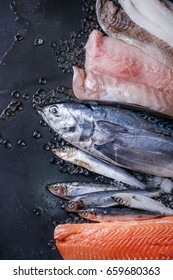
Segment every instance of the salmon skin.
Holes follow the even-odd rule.
[[[136,260],[134,259],[143,260],[173,260],[173,217],[165,217],[161,218],[141,221],[119,221],[111,223],[107,223],[71,224],[58,225],[55,229],[54,236],[56,240],[56,245],[64,260]]]
[[[173,124],[172,119],[164,118],[149,113],[133,111],[128,109],[121,108],[118,106],[110,107],[112,106],[88,104],[73,102],[61,102],[56,104],[50,105],[39,109],[39,112],[48,125],[55,131],[65,140],[76,147],[103,161],[129,169],[134,170],[153,175],[168,177],[173,177]]]

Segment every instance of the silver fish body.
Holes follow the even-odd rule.
[[[98,105],[66,102],[47,106],[42,109],[39,112],[50,127],[60,135],[68,142],[80,149],[103,161],[129,169],[134,170],[153,175],[167,177],[173,177],[173,124],[172,119],[165,118],[148,113],[138,112],[123,108],[103,105]]]
[[[108,35],[119,39],[127,43],[135,46],[143,51],[155,59],[163,64],[169,66],[173,71],[173,48],[167,43],[152,34],[140,26],[135,23],[128,15],[120,5],[118,1],[106,0],[96,0],[96,8],[97,18],[100,25],[104,32]]]
[[[68,182],[66,183],[57,183],[47,186],[48,190],[54,195],[58,197],[63,198],[68,200],[76,196],[79,196],[88,193],[103,191],[118,190],[120,189],[114,185],[104,184],[91,183],[73,182]]]
[[[121,168],[114,165],[115,166],[108,164],[110,163],[103,162],[92,156],[74,147],[63,147],[61,148],[57,148],[52,150],[55,155],[60,158],[64,160],[84,168],[88,170],[118,181],[120,181],[129,185],[140,188],[144,188],[144,187],[143,183],[138,180],[133,176]]]
[[[164,216],[157,212],[140,210],[136,209],[126,208],[113,207],[105,208],[95,207],[91,207],[93,208],[82,209],[84,210],[78,210],[77,213],[80,216],[88,220],[95,222],[108,222],[123,221],[127,221],[131,220],[135,221],[144,220],[162,217],[162,216]]]
[[[145,195],[125,193],[119,193],[121,194],[116,194],[112,196],[112,199],[120,205],[127,207],[144,210],[149,211],[154,211],[158,212],[163,215],[173,215],[173,209],[170,208],[165,206],[165,205],[160,202],[153,199],[149,197],[143,196]]]
[[[132,195],[139,194],[143,196],[152,197],[156,197],[161,193],[157,190],[155,191],[135,190],[131,190],[127,189],[129,190],[117,190],[104,191],[89,193],[79,196],[77,196],[66,203],[65,204],[63,208],[67,211],[71,212],[75,212],[79,209],[95,206],[104,207],[102,208],[108,207],[115,206],[119,205],[119,201],[111,198],[113,197],[111,196],[119,195],[123,195],[128,198],[130,193]]]

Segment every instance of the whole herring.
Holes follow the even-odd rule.
[[[115,180],[120,181],[129,185],[131,185],[140,188],[144,188],[144,187],[143,183],[138,180],[134,177],[121,168],[116,166],[110,165],[109,163],[103,162],[88,154],[78,149],[70,147],[63,147],[61,148],[57,148],[52,150],[55,155],[60,158],[71,163],[75,164],[88,170],[99,174]]]

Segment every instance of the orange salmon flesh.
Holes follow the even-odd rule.
[[[56,240],[56,245],[64,260],[136,260],[134,259],[143,260],[173,260],[173,217],[163,217],[165,218],[137,221],[119,221],[111,223],[101,223],[97,224],[93,223],[79,224],[69,224],[59,225],[55,228],[54,237]]]

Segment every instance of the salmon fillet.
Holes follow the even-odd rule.
[[[120,79],[107,76],[103,74],[96,74],[91,71],[85,71],[77,67],[73,67],[74,72],[73,81],[73,91],[76,97],[82,100],[90,100],[97,101],[110,102],[111,104],[116,103],[130,104],[137,105],[148,108],[154,111],[163,113],[170,116],[173,116],[173,95],[166,91],[156,89],[152,87],[150,88],[144,85],[134,83],[120,80]]]
[[[173,71],[167,66],[162,64],[151,57],[136,47],[128,44],[122,41],[112,37],[104,36],[100,31],[94,30],[90,35],[87,43],[85,47],[86,49],[86,55],[85,68],[95,73],[101,74],[105,74],[108,76],[118,78],[123,80],[141,84],[145,85],[149,87],[154,87],[158,89],[166,90],[173,93]]]
[[[81,224],[69,224],[59,225],[55,228],[54,237],[56,240],[56,245],[63,258],[67,260],[108,260],[132,260],[137,259],[142,260],[146,259],[147,260],[173,260],[173,217],[165,217],[165,218],[137,221],[129,221],[123,222],[119,221],[111,223],[101,223],[97,224],[93,223]]]

